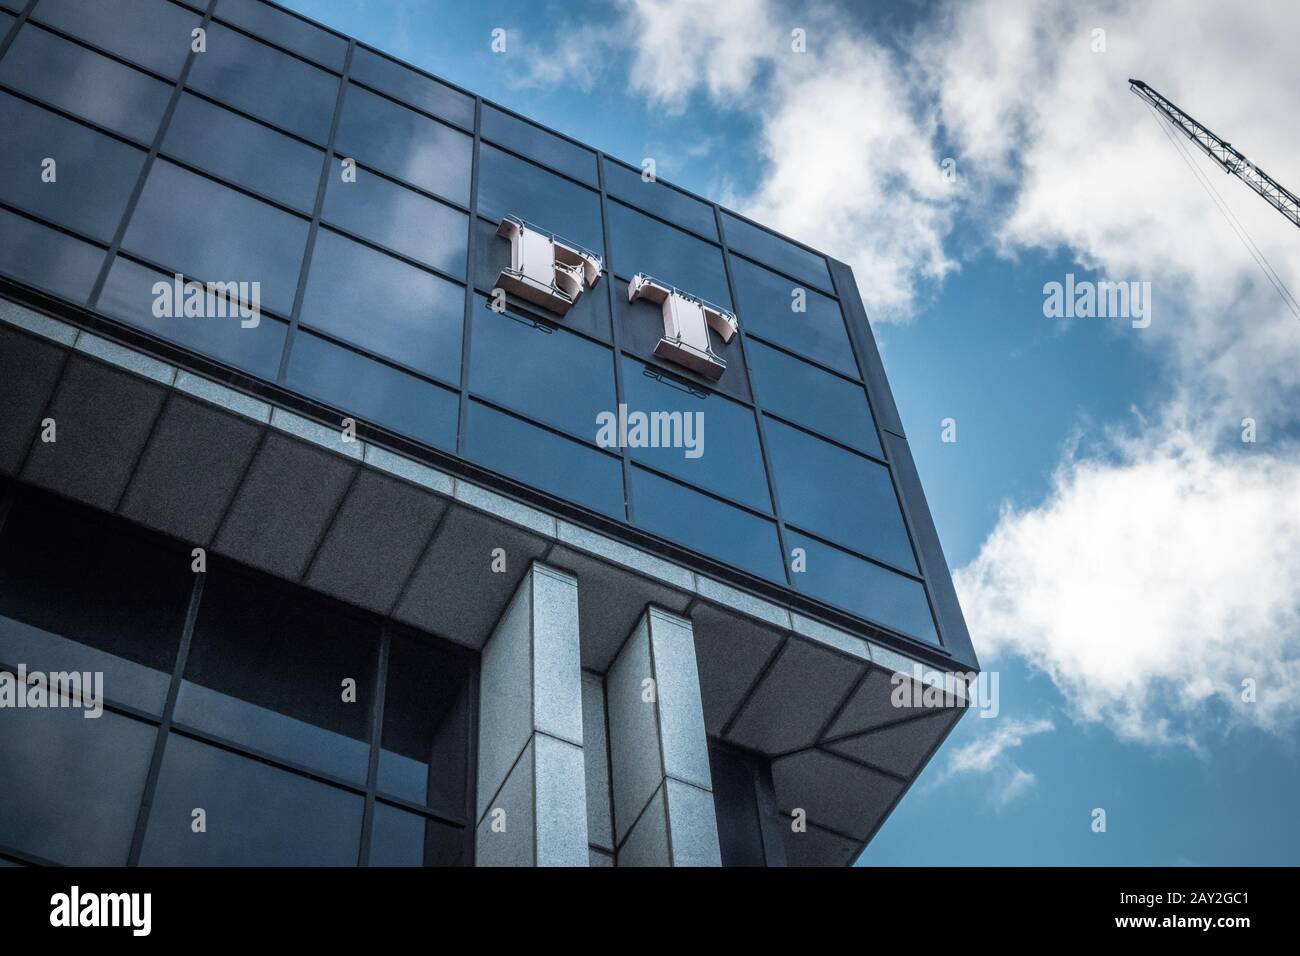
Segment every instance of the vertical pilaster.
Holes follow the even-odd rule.
[[[651,605],[640,620],[609,669],[606,685],[617,866],[720,866],[720,856],[702,705],[691,622]]]
[[[582,696],[578,632],[577,581],[572,575],[540,563],[533,563],[483,649],[480,672],[476,855],[479,866],[588,866],[588,840],[583,743]]]

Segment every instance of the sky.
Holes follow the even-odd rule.
[[[961,3],[638,0],[453,4],[431,0],[286,0],[294,9],[638,166],[653,157],[660,177],[727,204],[854,267],[983,668],[999,672],[1000,715],[966,716],[859,860],[861,864],[1207,865],[1300,864],[1300,586],[1300,317],[1274,285],[1300,296],[1300,232],[1255,194],[1165,131],[1126,81],[1143,79],[1235,145],[1292,191],[1300,191],[1300,126],[1288,120],[1300,85],[1300,4],[1281,2],[970,0]],[[1073,281],[1138,283],[1146,316],[1086,317],[1049,315],[1048,288]]]

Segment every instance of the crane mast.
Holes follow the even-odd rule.
[[[1201,150],[1227,172],[1238,177],[1294,224],[1300,228],[1300,199],[1249,160],[1229,143],[1218,136],[1143,81],[1130,79],[1130,89],[1157,110]]]

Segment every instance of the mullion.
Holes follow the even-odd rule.
[[[737,340],[749,385],[750,394],[753,399],[753,408],[761,457],[777,530],[778,543],[781,550],[781,561],[786,582],[792,590],[796,590],[791,567],[791,555],[786,543],[785,526],[774,472],[768,450],[759,393],[745,356],[745,330],[737,326]],[[715,219],[721,241],[724,274],[733,303],[737,300],[736,289],[731,273],[729,258],[730,254],[720,205],[714,204]]]
[[[186,667],[202,596],[206,572],[195,572],[190,598],[160,723],[157,730],[150,764],[145,780],[135,828],[128,853],[127,866],[138,866],[161,770],[161,765],[174,714],[180,687]]]
[[[169,101],[154,137],[113,238],[103,264],[87,301],[90,308],[95,309],[106,282],[113,260],[120,249],[126,232],[171,122],[197,55],[191,43],[190,51],[174,85]],[[211,21],[212,12],[217,0],[209,0],[199,29],[206,30]]]
[[[334,165],[334,149],[341,120],[355,46],[355,41],[349,40],[342,75],[337,75],[339,83],[336,101],[322,163],[322,169],[306,244],[300,266],[300,271],[287,333],[276,380],[278,384],[283,383],[286,377],[293,345],[300,323],[300,318],[310,269],[320,228],[324,204],[330,176]]]
[[[362,826],[358,855],[358,866],[368,867],[372,840],[374,809],[382,736],[384,704],[391,637],[387,627],[382,627],[378,655],[377,655],[374,698],[372,705],[370,728],[370,748]]]

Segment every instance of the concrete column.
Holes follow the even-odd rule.
[[[721,865],[703,713],[691,621],[650,605],[611,665],[606,683],[617,866],[717,866]]]
[[[579,650],[577,581],[571,574],[534,562],[482,650],[479,715],[477,864],[481,866],[588,866],[588,838],[583,749],[582,695]]]

